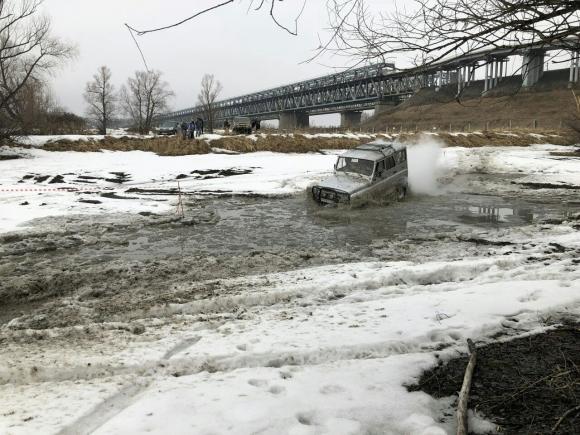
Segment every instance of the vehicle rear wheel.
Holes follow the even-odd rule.
[[[407,187],[405,186],[399,186],[397,189],[396,193],[397,195],[397,201],[402,201],[406,198],[407,192]]]

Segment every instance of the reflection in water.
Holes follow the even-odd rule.
[[[462,206],[457,206],[456,210],[461,211],[459,217],[463,222],[500,223],[532,223],[534,220],[534,213],[528,208],[519,208],[487,206],[479,206],[466,205]]]

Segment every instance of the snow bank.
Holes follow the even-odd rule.
[[[304,134],[300,134],[308,139],[325,138],[334,138],[355,139],[367,139],[371,140],[375,138],[376,135],[372,134],[364,133],[359,133],[348,132],[344,133],[328,133]]]
[[[20,224],[35,218],[68,214],[86,214],[152,211],[159,213],[171,210],[175,205],[176,198],[172,193],[155,195],[137,192],[126,192],[130,189],[155,190],[168,190],[177,189],[178,181],[183,194],[248,194],[277,195],[292,194],[303,190],[310,184],[332,171],[335,157],[318,154],[279,154],[267,152],[236,155],[211,154],[174,157],[162,157],[152,153],[136,151],[128,152],[77,153],[73,152],[48,152],[41,149],[6,149],[12,153],[16,152],[24,158],[8,161],[0,161],[0,166],[10,170],[0,170],[0,232],[10,231],[18,228]],[[194,171],[242,169],[248,174],[229,176],[204,176]],[[120,184],[115,173],[125,173],[128,179]],[[101,194],[114,194],[128,198],[124,199],[107,197]],[[78,201],[99,201],[96,204]],[[62,180],[54,179],[60,175]]]
[[[475,173],[492,174],[505,174],[527,176],[532,176],[530,183],[534,180],[550,184],[565,184],[580,187],[580,171],[577,158],[550,155],[550,152],[570,152],[570,147],[547,144],[543,145],[532,145],[528,147],[483,147],[473,148],[455,147],[445,148],[437,164],[439,172],[451,175]]]

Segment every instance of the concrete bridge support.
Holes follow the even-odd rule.
[[[484,88],[483,94],[485,95],[486,93],[497,86],[503,77],[507,76],[507,64],[505,64],[506,60],[504,57],[500,59],[492,59],[487,61],[485,65]]]
[[[576,83],[580,82],[580,51],[573,51],[571,57],[570,72],[569,85],[571,86]]]
[[[471,83],[474,77],[475,71],[475,66],[471,65],[462,66],[457,69],[457,75],[458,95],[463,91],[465,87],[468,87]]]
[[[340,126],[343,128],[348,128],[359,127],[361,123],[362,112],[353,111],[341,112],[341,121]]]
[[[279,129],[284,130],[292,130],[308,128],[309,126],[309,117],[308,113],[300,111],[293,111],[291,112],[281,112],[279,120]]]
[[[539,80],[543,74],[544,70],[544,59],[545,51],[534,51],[530,52],[523,56],[522,75],[523,83],[522,85],[524,88],[534,86]]]

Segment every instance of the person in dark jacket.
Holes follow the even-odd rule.
[[[192,120],[188,125],[188,138],[191,139],[195,138],[195,134],[196,126],[194,121],[192,118]]]
[[[204,122],[202,118],[200,117],[198,117],[196,123],[197,127],[198,135],[203,135],[204,133]]]
[[[181,127],[182,139],[184,139],[184,141],[187,137],[187,128],[188,128],[186,123],[184,122],[181,123]]]

